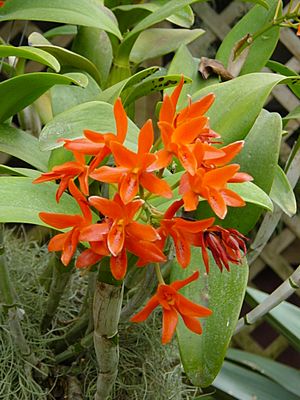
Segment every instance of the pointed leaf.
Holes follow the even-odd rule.
[[[270,9],[265,9],[258,5],[252,8],[230,31],[223,41],[216,55],[216,59],[222,62],[226,66],[228,66],[229,59],[233,48],[240,40],[248,34],[253,35],[271,21],[273,20],[275,12],[277,8],[277,1],[272,0],[264,1]],[[250,47],[250,50],[245,62],[241,70],[240,75],[247,74],[253,72],[259,72],[266,64],[273,52],[278,41],[280,28],[278,25],[274,25],[264,33],[254,40]]]
[[[49,150],[63,146],[62,142],[57,143],[57,139],[62,138],[66,138],[70,139],[83,137],[83,130],[88,129],[103,133],[110,132],[116,132],[115,122],[112,105],[98,101],[94,101],[81,104],[59,114],[52,119],[43,129],[40,135],[40,143],[42,150]],[[125,142],[126,146],[135,151],[137,147],[137,139],[139,130],[135,124],[130,120],[128,120],[128,131],[127,138]]]
[[[53,183],[34,184],[32,183],[33,179],[25,177],[0,177],[0,222],[21,223],[27,223],[39,225],[45,225],[40,219],[38,215],[40,211],[47,212],[73,214],[80,214],[80,210],[75,200],[69,195],[63,194],[59,204],[55,202],[55,194],[57,189],[57,185]]]
[[[280,400],[284,399],[289,400],[297,400],[299,397],[291,393],[275,382],[254,372],[250,371],[245,368],[239,366],[227,361],[226,360],[220,373],[213,383],[213,386],[229,395],[235,399],[244,400],[260,399],[267,400]]]
[[[271,69],[273,71],[285,76],[289,77],[289,76],[293,77],[297,77],[299,80],[299,75],[295,71],[280,63],[272,60],[268,60],[267,67]],[[300,85],[297,84],[297,80],[295,81],[294,82],[292,78],[291,80],[286,82],[288,86],[296,96],[300,99]]]
[[[297,208],[296,199],[293,190],[287,177],[283,170],[278,166],[275,169],[275,174],[274,179],[270,193],[271,198],[282,210],[284,212],[290,217],[297,213]]]
[[[78,30],[77,26],[73,25],[62,25],[49,30],[43,33],[43,36],[47,39],[49,40],[57,36],[76,35],[78,31]]]
[[[47,171],[47,168],[49,156],[49,152],[42,152],[39,147],[39,142],[37,138],[26,132],[16,128],[10,126],[5,124],[0,124],[0,151],[11,155],[24,161],[42,171]]]
[[[28,177],[34,179],[40,176],[40,171],[30,169],[26,168],[14,168],[1,164],[0,165],[0,174],[3,175],[19,176]]]
[[[96,67],[100,76],[100,80],[102,87],[105,87],[106,82],[108,77],[112,62],[113,56],[113,51],[111,43],[109,37],[105,31],[96,28],[86,27],[79,27],[78,32],[73,42],[72,49],[75,52],[85,57],[93,63]]]
[[[288,366],[272,360],[271,359],[254,354],[248,352],[235,349],[229,349],[226,356],[226,359],[242,365],[271,379],[295,395],[299,395],[300,391],[300,371],[297,370]]]
[[[40,49],[36,49],[28,46],[24,46],[16,47],[9,45],[0,45],[0,57],[5,57],[14,56],[19,58],[23,58],[34,61],[46,65],[51,68],[56,72],[60,72],[60,65],[58,61],[55,57]]]
[[[57,46],[53,45],[49,42],[40,34],[36,32],[29,35],[28,40],[29,44],[35,48],[44,50],[55,57],[59,61],[61,65],[69,67],[74,67],[80,70],[87,71],[100,85],[100,76],[98,71],[94,64],[89,60],[81,55],[75,53],[67,49]]]
[[[259,206],[269,211],[273,212],[273,205],[271,200],[267,194],[258,186],[251,182],[244,182],[242,183],[234,183],[228,184],[228,188],[238,194],[248,203],[254,204]],[[247,206],[246,208],[245,210],[247,210]]]
[[[300,105],[294,108],[296,109],[293,110],[284,117],[283,120],[285,123],[289,121],[287,120],[294,119],[300,119]]]
[[[117,25],[115,18],[111,11],[107,8],[90,0],[72,0],[72,3],[68,0],[51,0],[51,2],[46,2],[43,0],[32,0],[24,2],[23,0],[9,0],[1,9],[0,21],[19,20],[48,21],[77,25],[88,26],[99,28],[111,33],[121,39],[122,37]]]
[[[133,47],[130,54],[130,61],[138,64],[148,59],[158,57],[176,50],[178,49],[180,45],[185,45],[193,41],[206,32],[201,29],[195,29],[191,30],[185,29],[172,29],[152,28],[144,31],[140,34]]]
[[[58,74],[42,72],[43,73],[30,73],[9,79],[0,83],[0,97],[1,101],[0,114],[0,122],[4,121],[18,112],[34,101],[54,85],[59,84],[72,84],[84,86],[88,83],[85,75],[79,74],[76,75],[76,79],[68,77],[67,75],[58,75]],[[7,96],[8,93],[15,93],[15,96]]]

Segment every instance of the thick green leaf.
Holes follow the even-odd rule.
[[[43,128],[40,137],[40,143],[42,150],[50,150],[62,146],[62,143],[57,143],[57,139],[62,138],[67,138],[69,139],[82,137],[84,129],[94,130],[102,133],[109,132],[116,132],[115,123],[112,105],[102,102],[94,101],[81,104],[59,114]],[[137,136],[139,131],[135,124],[132,121],[128,120],[129,124],[127,138],[125,144],[131,149],[135,150],[137,146]]]
[[[73,41],[72,50],[77,53],[80,54],[88,59],[96,66],[98,71],[100,75],[100,79],[102,87],[104,87],[108,77],[112,62],[113,56],[113,52],[111,43],[109,38],[106,32],[102,30],[96,28],[86,27],[79,27],[78,33]]]
[[[122,92],[141,82],[148,77],[149,77],[158,71],[160,71],[160,67],[149,67],[151,68],[144,69],[135,74],[128,78],[123,80],[112,86],[103,91],[99,97],[99,101],[100,100],[113,104],[117,98],[121,96]]]
[[[28,46],[24,46],[16,47],[9,45],[0,45],[0,57],[5,57],[14,56],[31,60],[35,61],[42,64],[46,65],[51,68],[56,72],[60,72],[60,65],[56,58],[50,54],[40,49],[36,49]]]
[[[28,177],[34,179],[41,175],[40,171],[30,169],[26,168],[16,168],[10,167],[6,165],[0,164],[0,174],[3,175],[19,176]]]
[[[206,387],[212,383],[221,368],[230,340],[235,328],[239,315],[244,296],[248,274],[248,267],[245,258],[242,265],[231,265],[231,271],[227,272],[226,270],[221,273],[211,257],[210,258],[210,271],[208,275],[205,273],[205,269],[199,248],[192,249],[192,259],[188,268],[182,269],[175,261],[171,271],[171,280],[183,279],[188,276],[195,270],[199,269],[201,274],[199,280],[187,286],[181,290],[182,294],[192,301],[206,306],[212,310],[213,314],[206,319],[202,321],[203,327],[203,331],[202,335],[197,335],[186,328],[181,320],[178,326],[177,334],[182,362],[184,369],[192,383],[197,386]]]
[[[50,92],[51,96],[52,110],[54,116],[71,108],[79,104],[95,100],[99,97],[101,91],[98,85],[91,76],[87,76],[88,81],[88,85],[84,88],[73,86],[68,86],[56,85],[51,88]],[[72,77],[73,73],[69,73],[67,76]]]
[[[87,83],[87,79],[85,75],[81,74],[76,74],[76,79],[68,77],[67,75],[60,75],[52,73],[46,73],[31,73],[14,77],[0,83],[0,122],[4,121],[18,112],[33,102],[54,85],[59,84],[73,84],[81,86],[85,86]],[[7,93],[13,93],[17,95],[8,96]]]
[[[277,84],[288,82],[294,78],[287,78],[281,75],[265,73],[254,73],[242,76],[227,82],[222,83],[209,86],[193,94],[192,99],[196,100],[211,92],[215,93],[216,99],[213,105],[207,114],[210,118],[211,125],[214,130],[221,134],[224,144],[230,143],[236,140],[244,139],[246,135],[249,131],[260,112],[267,98],[272,90]],[[300,80],[296,77],[295,82],[300,85]]]
[[[87,71],[100,85],[100,76],[98,70],[92,62],[86,58],[67,49],[57,46],[53,45],[49,42],[40,34],[36,32],[34,32],[28,37],[28,41],[30,45],[43,50],[48,53],[53,55],[59,61],[62,66],[70,67],[74,67],[80,70]]]
[[[282,335],[286,337],[291,345],[295,347],[296,350],[300,351],[300,311],[299,307],[285,301],[284,301],[273,309],[267,314],[266,318],[275,329],[279,331]],[[253,288],[248,287],[246,300],[251,306],[255,306],[265,300],[268,296],[268,294]]]
[[[19,20],[49,21],[76,25],[89,26],[99,28],[111,33],[121,39],[122,37],[113,14],[108,8],[100,5],[96,5],[94,1],[88,0],[53,0],[46,2],[43,0],[28,0],[24,2],[23,0],[10,0],[5,2],[5,5],[1,9],[0,21]]]
[[[140,34],[133,47],[130,54],[130,61],[138,64],[148,59],[154,58],[169,53],[178,49],[180,45],[185,45],[193,41],[206,32],[201,29],[187,30],[189,29],[173,29],[153,28],[144,31]]]
[[[64,35],[62,36],[69,35],[73,35],[75,36],[77,34],[78,30],[77,26],[73,25],[62,25],[49,30],[43,33],[43,35],[45,38],[50,40],[51,39],[57,36]]]
[[[299,74],[298,74],[293,70],[278,62],[272,60],[268,60],[267,67],[271,69],[273,71],[285,76],[290,77],[297,77],[296,81],[292,79],[291,80],[287,82],[288,87],[292,90],[295,95],[300,99],[300,85],[298,84]]]
[[[248,34],[252,35],[261,29],[273,19],[278,2],[273,0],[267,0],[266,2],[269,6],[268,10],[264,9],[258,5],[251,9],[234,27],[228,34],[223,41],[216,55],[216,59],[222,62],[227,67],[232,50],[239,41]],[[245,62],[241,70],[240,74],[247,74],[253,72],[259,72],[266,64],[273,52],[278,41],[280,28],[278,25],[274,25],[269,29],[254,40],[250,47],[250,49]]]
[[[42,152],[39,147],[39,143],[38,139],[28,133],[16,128],[10,126],[5,124],[0,124],[0,151],[11,155],[24,161],[42,171],[46,171],[49,157],[49,152]]]
[[[278,166],[277,166],[275,170],[275,174],[270,194],[271,199],[289,216],[292,217],[297,212],[297,208],[296,199],[292,188],[283,170]]]
[[[286,122],[291,119],[300,119],[300,105],[298,106],[284,117],[283,120],[285,122]]]
[[[299,395],[300,391],[300,371],[283,364],[279,363],[268,358],[264,357],[244,351],[239,350],[235,349],[229,349],[227,353],[226,358],[236,363],[241,364],[246,367],[259,373],[271,379],[277,383],[282,386],[290,392],[294,393],[295,395]]]
[[[130,28],[145,18],[151,13],[158,10],[162,6],[166,4],[170,0],[157,0],[147,3],[120,5],[113,8],[113,10],[117,17],[122,31]],[[185,6],[180,9],[175,13],[166,18],[169,22],[184,28],[189,28],[193,25],[194,21],[194,15],[192,10],[190,6]]]
[[[262,111],[246,138],[244,147],[241,152],[233,161],[241,164],[241,170],[248,173],[253,176],[254,180],[253,182],[265,192],[269,193],[272,186],[278,161],[281,138],[282,127],[280,115],[276,113],[272,113],[262,110]],[[227,216],[222,224],[228,227],[234,227],[244,233],[247,233],[256,223],[263,210],[262,208],[254,205],[247,205],[247,208],[230,208]]]
[[[27,223],[41,225],[45,225],[39,218],[38,214],[42,211],[47,212],[74,214],[80,214],[79,208],[75,200],[69,195],[64,193],[59,203],[56,203],[55,196],[57,185],[53,183],[33,184],[32,182],[33,178],[21,177],[0,177],[0,222],[19,223]]]
[[[156,76],[151,76],[145,79],[140,83],[136,85],[121,96],[123,101],[124,106],[127,106],[132,103],[136,100],[141,97],[157,91],[161,91],[169,87],[177,86],[181,79],[183,75],[161,75],[157,73]],[[189,78],[185,77],[184,81],[188,83],[192,81]]]
[[[249,370],[227,361],[225,361],[222,370],[213,383],[213,386],[226,393],[232,398],[242,400],[251,400],[255,399],[262,400],[299,400],[299,397],[291,393],[275,382],[267,378]]]

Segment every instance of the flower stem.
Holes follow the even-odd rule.
[[[158,279],[159,284],[165,284],[164,278],[163,278],[160,267],[159,263],[155,263],[155,270],[157,277],[157,281]]]
[[[275,307],[285,300],[295,292],[300,286],[300,264],[297,269],[292,273],[290,277],[281,284],[278,288],[256,307],[242,318],[238,322],[235,330],[235,334],[239,333],[242,330],[248,325],[251,325],[264,316]]]

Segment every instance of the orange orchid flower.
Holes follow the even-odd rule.
[[[60,180],[60,184],[56,193],[56,200],[58,203],[62,195],[67,188],[70,182],[73,178],[78,177],[79,182],[81,191],[87,196],[89,193],[88,182],[88,178],[89,168],[86,164],[84,155],[74,151],[73,153],[76,161],[70,161],[58,166],[53,167],[52,171],[44,173],[39,177],[32,182],[35,183],[41,183],[56,180]]]
[[[162,140],[164,145],[164,149],[158,151],[158,162],[165,167],[170,163],[173,155],[177,157],[183,166],[191,175],[195,174],[197,167],[197,161],[191,145],[197,140],[209,143],[212,138],[221,137],[211,130],[208,125],[209,119],[203,115],[208,111],[214,100],[214,95],[210,94],[199,100],[193,103],[189,102],[189,105],[179,112],[176,112],[176,106],[184,81],[183,77],[177,87],[176,87],[171,96],[165,95],[163,101],[160,113],[158,125],[160,129]]]
[[[296,32],[297,36],[300,36],[300,24],[298,25],[297,34]]]
[[[39,213],[39,216],[43,222],[57,229],[63,229],[73,227],[70,231],[56,235],[50,241],[48,247],[49,251],[62,251],[61,261],[66,266],[68,265],[76,250],[77,245],[79,242],[80,231],[85,227],[92,224],[92,214],[86,199],[78,189],[72,180],[70,179],[68,187],[71,194],[75,199],[79,205],[83,215],[69,215],[57,213],[51,213],[43,212]],[[107,232],[108,228],[103,226],[103,233]]]
[[[207,249],[210,250],[215,261],[221,272],[222,272],[224,266],[228,271],[230,270],[229,263],[230,262],[234,264],[240,264],[242,257],[246,254],[247,250],[245,242],[247,238],[237,230],[230,228],[227,229],[217,225],[208,228],[206,231],[201,232],[197,239],[193,244],[197,246],[201,246],[202,256],[206,268],[207,274],[209,271],[209,259]]]
[[[187,173],[187,172],[182,175],[179,188],[179,192],[183,197],[185,211],[191,211],[196,209],[199,201],[199,196],[200,196],[207,200],[212,209],[219,218],[224,219],[227,213],[227,206],[240,207],[245,206],[245,201],[235,192],[227,188],[227,183],[235,181],[241,182],[253,179],[247,174],[239,174],[238,171],[240,167],[239,164],[232,164],[223,167],[211,169],[207,171],[202,168],[198,168],[197,173],[193,176]]]
[[[107,247],[111,255],[110,265],[112,274],[117,280],[124,278],[127,268],[127,260],[126,249],[139,256],[145,257],[146,260],[150,257],[152,262],[161,262],[167,259],[160,249],[150,242],[154,242],[160,238],[156,230],[151,225],[143,224],[133,220],[137,212],[145,202],[140,199],[124,204],[119,194],[116,194],[113,200],[108,199],[96,196],[91,196],[88,202],[107,218],[105,220],[109,227],[106,238],[107,242]],[[80,234],[80,239],[95,242],[98,240],[98,234],[96,230],[94,231],[88,227]]]
[[[191,252],[190,248],[194,238],[211,226],[215,220],[214,218],[210,218],[199,221],[191,221],[178,217],[174,217],[177,210],[183,205],[183,201],[179,200],[172,204],[165,213],[164,218],[160,222],[160,227],[158,231],[161,237],[161,244],[163,248],[166,238],[170,235],[174,242],[177,260],[182,267],[185,268],[189,265],[191,257]]]
[[[84,134],[85,138],[75,139],[76,140],[63,139],[61,140],[65,141],[64,147],[69,150],[78,152],[86,155],[90,155],[95,156],[90,165],[90,171],[93,171],[101,162],[105,157],[111,153],[110,146],[110,142],[115,141],[123,144],[127,133],[128,126],[128,122],[126,113],[124,109],[120,98],[118,98],[114,105],[114,114],[116,126],[116,135],[112,133],[108,133],[104,134],[90,130],[84,130]]]
[[[5,5],[5,1],[0,1],[0,7],[1,7]]]
[[[153,165],[157,158],[154,153],[149,153],[153,144],[154,134],[151,120],[148,120],[141,129],[138,140],[138,152],[135,153],[126,148],[121,144],[117,142],[112,142],[110,146],[116,163],[118,167],[112,167],[104,166],[97,169],[90,174],[93,179],[109,183],[119,183],[119,193],[122,200],[125,204],[130,203],[137,194],[140,185],[152,193],[168,198],[172,198],[172,190],[166,182],[158,178],[153,172],[157,168]]]
[[[163,284],[159,284],[156,294],[152,297],[141,311],[131,318],[131,322],[141,322],[147,319],[150,314],[157,306],[161,305],[163,312],[162,343],[166,344],[170,342],[174,334],[177,324],[179,315],[181,316],[187,328],[195,333],[200,334],[202,333],[202,328],[198,318],[207,317],[212,314],[212,311],[205,307],[194,303],[189,300],[177,291],[199,278],[199,272],[197,271],[187,278],[183,280],[175,281],[169,285]]]

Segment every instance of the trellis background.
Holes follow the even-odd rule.
[[[300,215],[290,218],[284,215],[279,224],[276,232],[260,255],[250,267],[250,285],[266,292],[270,293],[288,277],[300,263]],[[247,11],[251,7],[247,3],[227,1],[215,1],[214,4],[200,3],[193,5],[196,18],[195,26],[204,28],[207,33],[188,47],[194,56],[199,58],[203,55],[213,58],[219,44],[232,27]],[[273,329],[266,321],[261,321],[253,326],[247,328],[233,338],[233,344],[248,351],[267,356],[300,368],[300,360],[299,353],[289,345],[288,340]],[[298,73],[300,72],[300,40],[292,29],[282,29],[280,37],[280,41],[272,58],[284,64]],[[42,32],[51,28],[52,24],[17,21],[4,23],[0,27],[0,36],[5,40],[15,45],[25,44],[29,34],[34,31]],[[274,89],[266,105],[267,110],[279,112],[283,117],[300,104],[299,99],[283,84]],[[287,133],[282,142],[280,160],[284,165],[292,145],[299,134],[300,120],[292,120],[286,126]],[[68,46],[73,37],[66,36],[56,38],[55,43],[61,46]],[[288,300],[300,307],[300,289]],[[30,61],[27,66],[28,71],[39,71],[42,67],[38,64]],[[152,109],[154,100],[142,99],[143,107]],[[3,153],[1,162],[9,161]],[[154,60],[161,64],[164,60]],[[250,309],[245,305],[245,310]]]

